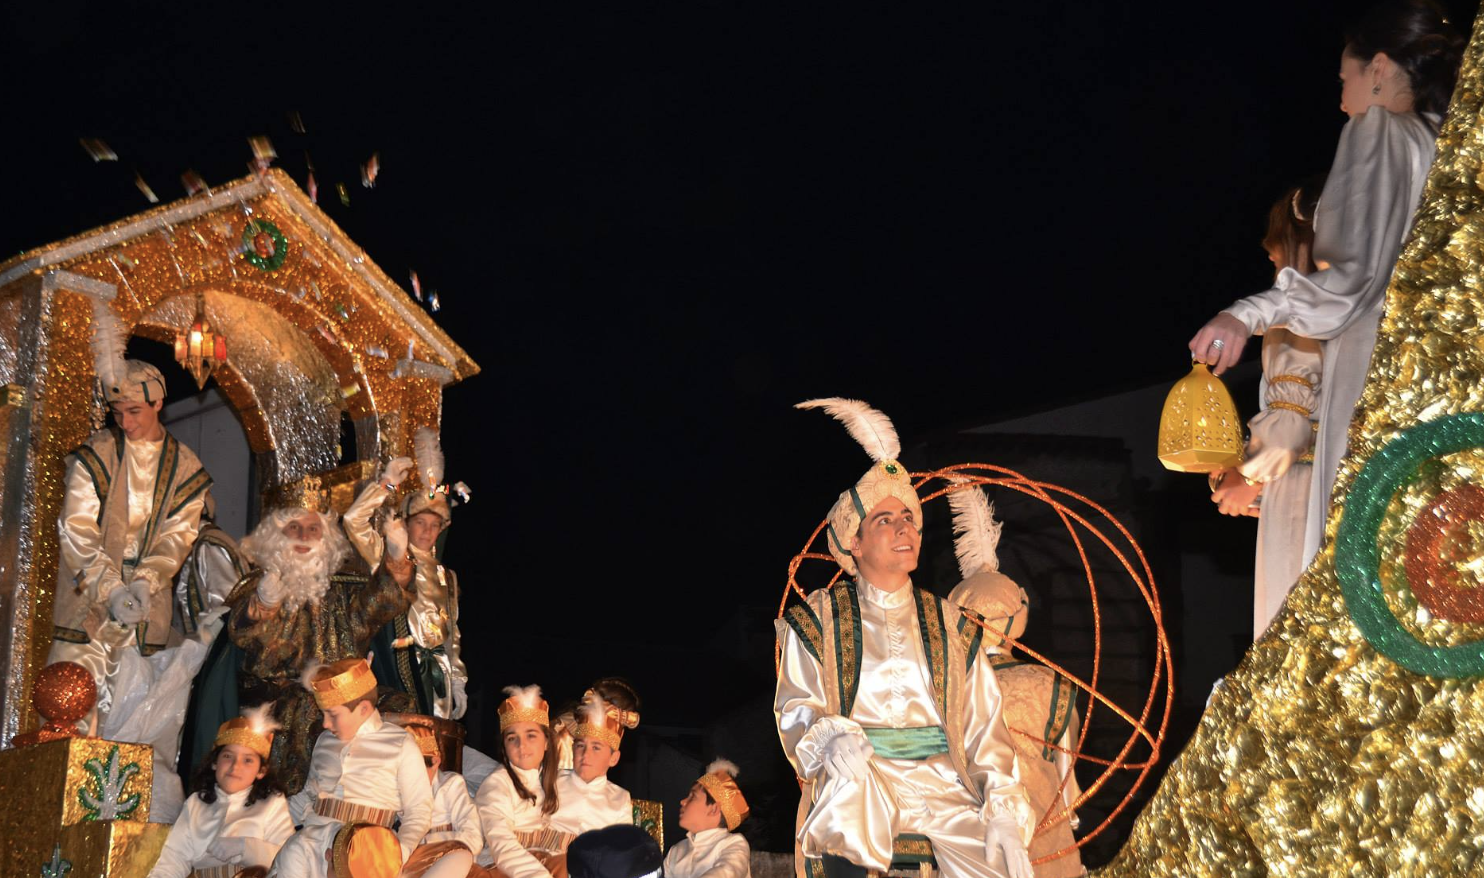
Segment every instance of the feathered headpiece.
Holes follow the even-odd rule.
[[[750,809],[736,782],[736,778],[740,772],[737,766],[728,760],[718,758],[708,765],[706,771],[698,781],[719,807],[729,830],[734,830],[750,814]]]
[[[985,629],[983,645],[997,650],[1003,642],[995,633],[1000,632],[1018,638],[1025,628],[1028,614],[1028,599],[1024,589],[1000,572],[997,551],[1003,525],[993,518],[993,508],[983,491],[976,485],[951,490],[947,497],[952,510],[956,553],[963,579],[950,593],[948,600],[978,617]]]
[[[367,660],[359,658],[339,660],[328,664],[313,662],[306,668],[301,677],[301,682],[311,693],[318,707],[324,710],[347,703],[375,691],[377,686],[377,680]]]
[[[832,555],[849,576],[857,575],[856,563],[850,552],[850,545],[862,521],[877,504],[890,497],[895,497],[914,513],[919,529],[922,524],[922,507],[907,469],[897,461],[901,446],[896,430],[887,416],[862,401],[839,398],[825,398],[806,401],[795,405],[799,409],[821,409],[844,423],[850,435],[858,441],[876,464],[851,488],[840,495],[829,514],[827,545]]]
[[[619,709],[589,690],[577,711],[577,725],[572,733],[574,739],[595,738],[604,742],[613,750],[619,750],[624,730],[637,727],[640,715],[635,711]]]
[[[140,360],[126,359],[126,348],[129,334],[122,322],[106,301],[92,299],[93,329],[91,341],[94,357],[94,368],[107,402],[140,402],[151,403],[165,399],[165,386],[163,376],[155,366]]]
[[[282,727],[274,718],[271,711],[273,704],[269,702],[253,708],[244,709],[241,717],[229,720],[219,727],[213,746],[222,746],[233,744],[245,746],[257,753],[263,761],[270,757],[273,734]]]
[[[451,487],[444,482],[445,461],[438,435],[432,428],[420,427],[413,436],[413,443],[417,480],[416,488],[408,495],[403,505],[403,518],[409,518],[422,512],[432,512],[440,516],[446,524],[451,522],[451,506],[455,504],[449,498]],[[466,485],[463,494],[467,497],[468,490]]]
[[[497,708],[501,733],[510,725],[519,722],[529,722],[550,728],[549,705],[543,697],[539,686],[533,685],[523,687],[511,685],[503,689],[507,697]]]

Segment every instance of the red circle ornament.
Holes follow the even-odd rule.
[[[1418,513],[1408,532],[1405,559],[1405,570],[1409,586],[1420,604],[1437,618],[1452,622],[1467,623],[1484,623],[1484,487],[1465,485],[1442,493]]]

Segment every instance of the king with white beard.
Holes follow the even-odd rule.
[[[239,693],[244,706],[272,702],[275,719],[283,726],[283,732],[275,737],[271,765],[292,794],[302,787],[322,715],[300,683],[300,674],[309,665],[365,656],[373,635],[391,619],[408,611],[415,565],[407,555],[405,530],[400,521],[389,522],[386,529],[387,557],[367,582],[364,577],[337,573],[352,551],[335,515],[316,510],[290,507],[269,512],[242,545],[256,568],[235,588],[227,631],[232,643],[244,653],[239,670]]]

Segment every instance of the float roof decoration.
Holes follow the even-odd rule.
[[[281,169],[270,169],[259,175],[242,179],[24,253],[0,264],[0,289],[29,274],[60,270],[115,286],[114,307],[129,325],[148,321],[145,316],[165,298],[199,291],[228,293],[265,303],[309,333],[341,375],[354,359],[367,371],[422,375],[445,385],[476,375],[480,368],[399,285],[390,279]]]

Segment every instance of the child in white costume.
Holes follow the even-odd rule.
[[[266,869],[294,830],[282,786],[271,774],[268,763],[274,724],[266,707],[221,724],[212,751],[194,780],[195,791],[187,799],[148,878],[185,878],[193,874],[202,878],[225,878],[254,867]]]
[[[481,865],[493,867],[509,878],[546,878],[565,873],[564,852],[569,837],[549,829],[550,819],[559,805],[555,787],[559,771],[556,736],[551,731],[548,703],[542,698],[539,686],[515,687],[505,687],[507,697],[498,708],[506,764],[489,775],[477,791],[476,805],[485,836],[485,849],[478,860]]]
[[[325,878],[328,866],[326,855],[342,823],[367,823],[389,828],[400,820],[396,833],[404,863],[432,826],[432,792],[420,750],[411,735],[402,728],[384,721],[375,706],[376,679],[365,659],[346,659],[307,670],[304,679],[325,717],[326,733],[317,738],[304,788],[289,800],[291,816],[304,827],[285,844],[274,863],[272,874],[290,878]]]
[[[436,736],[427,726],[411,726],[407,728],[418,745],[433,791],[432,825],[402,870],[401,878],[462,878],[470,874],[476,858],[483,848],[483,834],[480,820],[462,776],[456,773],[440,771],[441,757]]]
[[[573,731],[573,768],[562,772],[556,784],[559,805],[550,822],[551,829],[572,835],[616,824],[633,824],[631,794],[607,779],[607,772],[619,762],[623,730],[638,726],[638,711],[618,708],[592,693],[577,710],[578,725]]]
[[[664,875],[668,878],[750,878],[750,847],[745,838],[734,831],[751,811],[735,781],[739,770],[733,763],[720,759],[711,763],[680,804],[679,823],[688,835],[670,849],[664,860]]]

